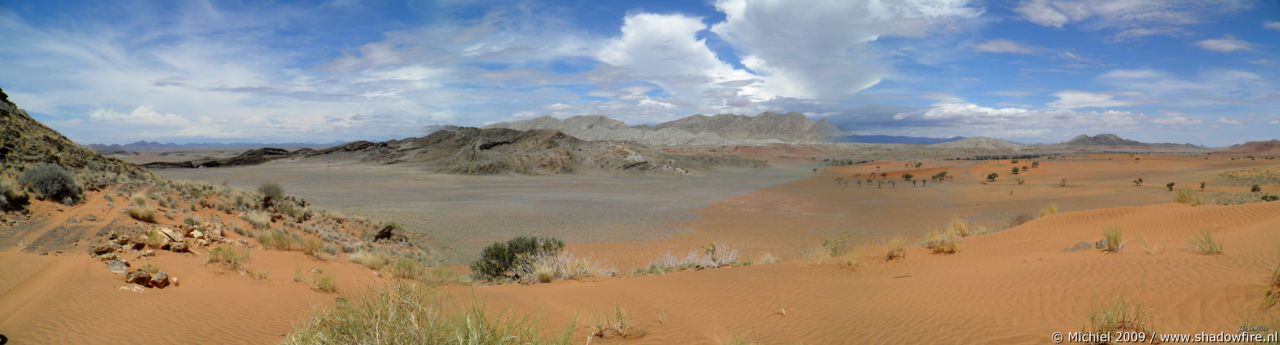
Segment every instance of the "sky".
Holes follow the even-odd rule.
[[[1190,143],[1219,146],[1280,137],[1280,5],[1276,1],[1176,0],[964,0],[464,1],[57,1],[0,1],[0,88],[32,116],[80,143],[177,142],[327,142],[419,137],[438,125],[477,126],[544,116],[605,115],[633,125],[661,123],[695,114],[801,112],[815,120],[826,119],[853,133],[939,137],[987,136],[1027,143],[1056,143],[1080,134],[1114,133],[1137,141]]]

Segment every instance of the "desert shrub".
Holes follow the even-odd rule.
[[[311,289],[317,291],[327,293],[335,293],[337,290],[337,285],[334,277],[332,273],[324,273],[312,280],[310,286]]]
[[[302,251],[305,254],[314,258],[323,260],[324,258],[322,254],[326,253],[325,244],[320,240],[312,238],[300,238],[298,245],[298,250]]]
[[[736,263],[739,251],[721,243],[715,242],[717,243],[711,243],[703,248],[708,260],[715,266],[721,266],[732,265]]]
[[[1269,195],[1264,195],[1260,197],[1261,200],[1267,202],[1280,200],[1280,196],[1267,194]]]
[[[1223,249],[1220,242],[1216,241],[1208,230],[1202,231],[1191,240],[1192,247],[1196,252],[1209,255],[1218,255],[1223,254]]]
[[[164,245],[168,243],[169,238],[156,229],[149,229],[146,234],[146,244],[151,247],[157,249],[161,249]]]
[[[905,258],[905,241],[900,237],[895,236],[887,242],[887,251],[885,257],[885,261],[890,261],[899,258]]]
[[[971,225],[964,220],[958,217],[952,217],[946,226],[945,231],[951,232],[961,237],[966,237],[978,233],[977,227]]]
[[[59,202],[70,205],[83,198],[82,188],[74,181],[73,175],[60,165],[50,164],[43,164],[26,169],[19,178],[19,183],[37,194],[40,198]]]
[[[1134,304],[1121,299],[1108,306],[1100,306],[1090,313],[1088,320],[1087,330],[1096,334],[1113,334],[1124,331],[1131,332],[1147,332],[1151,330],[1147,319],[1148,313],[1144,307],[1138,304]]]
[[[478,277],[482,279],[519,278],[516,274],[518,267],[530,264],[532,259],[539,256],[556,254],[563,249],[564,243],[556,238],[544,238],[519,236],[504,243],[496,242],[487,247],[482,251],[480,259],[473,262],[471,266],[473,272]]]
[[[515,317],[487,314],[484,306],[474,304],[460,312],[448,313],[441,310],[447,310],[429,289],[415,282],[400,281],[386,286],[373,288],[351,299],[342,300],[320,312],[295,329],[282,342],[287,345],[350,344],[419,344],[496,345],[517,343],[532,345],[551,344],[564,345],[569,344],[570,331],[577,329],[572,323],[562,337],[553,341],[544,340],[543,332],[532,322],[537,319],[529,316]]]
[[[1059,211],[1059,207],[1056,203],[1052,203],[1047,205],[1040,209],[1039,213],[1041,218],[1046,216],[1057,214]]]
[[[242,214],[242,219],[249,223],[254,229],[265,229],[269,227],[271,223],[271,217],[269,213],[263,211],[251,210]]]
[[[929,233],[926,238],[926,247],[930,249],[935,253],[942,254],[949,254],[958,252],[961,235],[952,229],[942,231],[934,231]]]
[[[772,253],[767,252],[763,254],[759,260],[760,264],[772,264],[780,262],[781,260],[775,257]]]
[[[190,215],[184,218],[184,224],[191,226],[199,226],[201,223],[198,217],[199,216]]]
[[[381,251],[375,252],[362,250],[348,256],[349,261],[355,263],[360,264],[369,268],[377,270],[390,264],[391,260],[391,256]]]
[[[1261,190],[1260,186],[1258,184],[1254,184],[1253,186],[1252,184],[1250,191],[1253,192],[1260,192]]]
[[[284,190],[279,184],[275,183],[264,183],[258,187],[257,191],[270,200],[282,200],[284,197]]]
[[[155,221],[157,211],[148,204],[145,196],[141,195],[134,195],[131,199],[129,206],[126,207],[126,212],[133,218],[142,221],[154,223]]]
[[[986,178],[989,181],[995,181],[998,177],[999,175],[996,173],[992,172],[987,175]]]
[[[579,279],[602,275],[605,271],[596,263],[589,258],[577,258],[573,254],[565,252],[559,252],[554,254],[537,256],[526,265],[518,266],[516,274],[523,283],[548,283],[557,279]]]
[[[229,245],[221,245],[212,248],[206,252],[206,258],[205,263],[218,263],[229,269],[240,270],[244,270],[244,263],[249,260],[249,252],[247,249]]]
[[[1103,250],[1107,252],[1119,252],[1122,248],[1124,243],[1123,242],[1122,233],[1119,227],[1112,227],[1104,231],[1104,239],[1106,243]]]
[[[0,179],[0,211],[16,211],[25,209],[29,202],[29,198],[28,194],[16,187],[13,182],[7,179]]]
[[[1262,306],[1264,309],[1274,305],[1278,302],[1280,302],[1280,265],[1277,265],[1273,270],[1267,280],[1268,290],[1265,294]]]
[[[1199,205],[1204,202],[1190,190],[1183,189],[1178,191],[1174,199],[1175,202],[1195,206]]]

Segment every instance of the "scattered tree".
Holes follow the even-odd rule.
[[[881,173],[880,175],[881,179],[883,179],[887,177],[887,173]]]
[[[1203,180],[1200,184],[1200,190],[1203,192],[1205,188],[1206,183]]]
[[[1173,188],[1175,184],[1174,182],[1170,182],[1166,184],[1166,188],[1167,187],[1169,191],[1173,191]]]
[[[998,178],[998,174],[994,172],[990,173],[986,176],[987,181],[992,182],[993,182]]]
[[[1034,168],[1038,168],[1039,164],[1039,161],[1033,161],[1031,167]]]
[[[1067,185],[1066,179],[1064,178],[1063,177],[1060,181],[1059,186],[1062,187],[1066,187]]]
[[[915,175],[909,174],[904,174],[903,173],[902,178],[904,181],[911,181],[914,176]]]
[[[1260,186],[1257,184],[1253,184],[1250,190],[1252,192],[1260,192],[1261,190]]]
[[[1025,181],[1023,178],[1019,177],[1016,179],[1018,185],[1023,185]]]
[[[922,165],[922,163],[920,162],[916,162],[915,167],[916,168],[920,168]]]
[[[1013,167],[1011,170],[1011,174],[1014,175],[1018,175],[1019,171],[1019,168],[1017,167]]]
[[[1144,181],[1143,178],[1140,177],[1133,181],[1133,184],[1134,182],[1136,186],[1141,186]]]

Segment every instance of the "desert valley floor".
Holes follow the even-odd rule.
[[[1278,316],[1275,310],[1261,307],[1270,288],[1266,280],[1280,259],[1280,203],[1217,204],[1250,196],[1249,187],[1224,176],[1275,173],[1275,162],[1199,154],[1081,154],[1036,159],[1038,166],[1014,176],[1004,174],[1029,161],[886,160],[855,165],[822,167],[819,161],[774,156],[775,167],[723,169],[680,177],[634,176],[464,176],[422,173],[411,166],[385,166],[309,160],[283,160],[250,167],[156,170],[162,177],[246,188],[273,181],[321,209],[393,221],[424,237],[443,265],[461,273],[484,245],[518,235],[554,236],[566,240],[568,252],[591,259],[618,275],[536,284],[447,284],[435,290],[454,306],[477,302],[501,315],[533,315],[548,335],[573,325],[572,343],[679,344],[728,344],[743,340],[764,344],[913,343],[1048,343],[1052,333],[1083,330],[1092,311],[1121,299],[1146,306],[1150,327],[1159,332],[1228,332]],[[181,287],[137,293],[115,288],[121,284],[96,260],[73,248],[49,254],[23,251],[24,244],[59,228],[68,219],[95,215],[98,221],[85,226],[100,228],[122,215],[123,203],[113,206],[102,200],[102,193],[77,206],[33,205],[40,215],[20,231],[28,235],[5,239],[0,256],[0,331],[10,338],[39,343],[134,342],[129,343],[274,343],[335,296],[310,290],[298,276],[324,271],[337,277],[339,297],[390,281],[387,275],[340,260],[318,261],[296,252],[254,250],[250,266],[266,274],[257,279],[210,267],[199,255],[166,255],[147,259],[183,278]],[[632,273],[669,254],[678,257],[703,251],[711,243],[738,250],[738,261],[755,264],[645,275]],[[945,228],[953,218],[969,224],[974,233],[962,239],[954,254],[934,254],[922,245],[927,233]],[[622,309],[642,336],[593,338],[586,325]],[[1204,255],[1191,250],[1190,241],[1205,230],[1221,243],[1223,255]],[[1109,228],[1123,231],[1124,249],[1112,254],[1093,247]],[[914,187],[898,175],[930,176],[945,170],[955,179]],[[1204,204],[1175,203],[1166,181],[1190,192]],[[887,243],[896,238],[906,240],[905,256],[886,262]],[[841,243],[836,257],[824,256],[824,243]],[[133,328],[154,319],[162,314],[165,327]],[[989,172],[1002,173],[996,181],[984,180]],[[1057,214],[1039,212],[1053,204]]]

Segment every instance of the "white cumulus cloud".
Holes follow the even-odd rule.
[[[1219,38],[1203,40],[1194,42],[1195,45],[1203,49],[1219,52],[1248,51],[1253,50],[1252,43],[1237,39],[1229,35],[1224,36]]]
[[[972,45],[973,49],[980,52],[997,53],[1005,53],[1028,54],[1033,53],[1036,49],[1013,41],[1002,39],[995,39]],[[1073,54],[1069,53],[1064,53],[1077,58],[1079,58]]]

